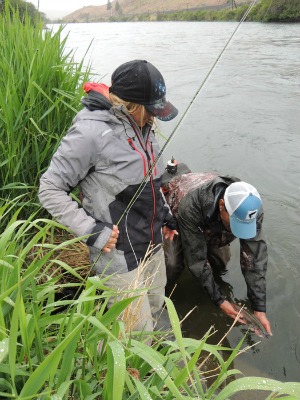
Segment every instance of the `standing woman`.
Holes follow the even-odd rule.
[[[134,280],[139,279],[140,284],[147,276],[151,276],[151,287],[146,296],[141,296],[138,315],[131,316],[138,322],[133,330],[153,331],[153,314],[162,309],[166,278],[164,255],[162,248],[162,226],[166,236],[173,237],[176,233],[176,225],[161,192],[161,181],[164,168],[163,160],[159,160],[148,177],[147,174],[159,152],[159,147],[154,134],[153,127],[154,117],[167,122],[177,116],[178,111],[166,98],[166,86],[161,73],[149,62],[142,60],[135,60],[120,65],[112,75],[110,88],[104,84],[86,83],[84,88],[88,95],[82,101],[84,107],[76,116],[70,128],[53,157],[49,167],[40,180],[39,198],[42,205],[58,221],[69,228],[78,236],[90,235],[87,241],[95,273],[112,275],[106,284],[117,290],[130,289]],[[82,195],[82,208],[70,197],[69,192],[80,183]],[[156,248],[147,263],[146,270],[139,272],[138,266],[144,258],[150,243]],[[147,175],[146,182],[136,199],[129,204]]]

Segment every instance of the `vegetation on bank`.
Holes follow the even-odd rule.
[[[49,219],[45,213],[40,212],[36,197],[39,178],[79,107],[83,82],[89,77],[89,69],[84,70],[83,62],[76,64],[73,52],[67,50],[66,39],[61,39],[62,28],[55,33],[44,29],[41,24],[34,25],[28,15],[21,19],[18,11],[11,9],[7,2],[4,14],[0,14],[0,86],[5,89],[0,92],[0,181],[0,398],[26,400],[32,399],[47,400],[69,399],[84,400],[100,399],[107,400],[209,399],[224,400],[243,390],[265,390],[268,399],[282,398],[285,394],[290,399],[300,399],[300,384],[255,377],[241,377],[241,373],[235,369],[233,363],[243,345],[242,340],[235,349],[225,348],[221,343],[212,345],[213,335],[208,331],[201,340],[183,338],[177,313],[171,300],[166,298],[166,306],[169,313],[175,340],[168,340],[163,332],[151,332],[152,346],[148,346],[149,336],[146,332],[131,333],[123,313],[133,300],[144,292],[134,290],[107,311],[108,298],[116,293],[105,285],[108,277],[92,276],[89,262],[80,265],[70,263],[72,253],[77,263],[83,249],[77,247],[81,240],[65,233],[61,241],[57,242],[57,232],[65,232],[64,227]],[[63,251],[70,255],[67,259],[60,256]]]
[[[147,21],[151,20],[162,21],[240,21],[250,5],[250,1],[246,4],[239,5],[235,7],[233,1],[228,1],[227,7],[222,9],[203,9],[195,11],[189,10],[170,12],[166,12],[154,14],[149,13],[145,14],[128,16],[123,14],[117,14],[111,17],[110,21],[114,22],[123,21]],[[247,21],[260,22],[300,22],[300,0],[260,0],[255,5],[247,17]]]
[[[266,17],[268,22],[300,22],[300,2],[297,0],[274,0],[268,5],[268,9],[266,11]],[[262,6],[259,12],[264,12],[264,8]]]
[[[247,21],[260,22],[300,22],[300,4],[299,0],[261,0],[255,4],[253,8],[247,17]],[[190,12],[186,11],[167,14],[159,14],[157,18],[160,21],[173,20],[182,21],[240,21],[249,7],[249,3],[235,7],[228,8],[221,10],[207,10]]]
[[[40,19],[38,23],[28,14],[21,14],[18,8],[10,7],[7,2],[5,13],[0,16],[1,25],[0,36],[0,87],[4,89],[0,91],[0,149],[1,156],[0,163],[0,199],[13,200],[19,198],[23,205],[20,217],[24,218],[37,210],[36,197],[37,187],[40,175],[48,165],[54,149],[70,125],[75,114],[79,109],[81,105],[80,101],[83,94],[82,84],[89,77],[89,68],[84,69],[82,63],[75,63],[73,51],[66,48],[66,38],[61,40],[62,27],[58,29],[56,33],[43,29],[43,23]],[[0,224],[1,229],[4,220]]]
[[[9,4],[12,10],[18,10],[20,19],[21,21],[25,21],[26,15],[30,17],[31,21],[31,23],[36,24],[38,24],[42,19],[45,23],[49,22],[46,17],[45,14],[36,9],[36,7],[30,2],[25,1],[21,0],[1,0],[0,3],[0,13],[4,13],[6,8],[6,4]]]

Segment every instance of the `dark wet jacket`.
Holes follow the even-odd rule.
[[[159,161],[149,177],[145,179],[149,169],[159,152],[159,147],[151,126],[147,125],[141,130],[130,115],[124,106],[112,106],[107,98],[107,85],[88,86],[88,95],[83,101],[84,108],[76,116],[71,127],[63,139],[48,168],[40,180],[39,198],[41,203],[59,222],[68,227],[78,236],[93,234],[87,241],[90,251],[91,260],[94,264],[95,273],[101,273],[106,269],[108,274],[115,272],[125,272],[135,269],[144,257],[150,242],[156,246],[162,243],[162,226],[165,224],[172,227],[172,217],[161,191],[161,180],[164,169],[163,160]],[[100,251],[110,237],[113,224],[118,225],[120,232],[116,248],[109,253],[100,255]],[[70,197],[69,191],[80,183],[82,194],[82,208]],[[145,180],[145,185],[139,186]]]
[[[222,247],[229,244],[235,239],[234,235],[226,230],[222,223],[219,213],[219,199],[223,197],[226,187],[232,183],[241,180],[232,176],[220,176],[215,173],[191,173],[176,176],[164,187],[166,199],[172,211],[177,218],[184,255],[185,263],[193,274],[207,291],[214,303],[218,306],[226,299],[214,279],[212,269],[207,257],[209,246]],[[255,238],[247,240],[240,239],[240,262],[243,275],[247,285],[247,294],[253,310],[266,312],[266,292],[267,246],[262,230],[263,210],[261,210],[257,222],[257,234]]]

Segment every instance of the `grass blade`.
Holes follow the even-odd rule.
[[[122,400],[123,396],[125,379],[126,367],[125,353],[122,344],[116,341],[108,342],[107,351],[107,373],[105,379],[105,387],[106,399]]]
[[[291,382],[287,382],[283,383],[282,382],[266,378],[250,377],[244,377],[229,383],[215,398],[215,400],[226,400],[235,394],[241,391],[248,390],[260,390],[271,391],[278,394],[286,394],[290,396],[295,399],[300,399],[300,383]]]

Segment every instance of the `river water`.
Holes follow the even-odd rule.
[[[214,170],[224,174],[233,174],[257,187],[263,199],[265,214],[264,226],[268,238],[269,258],[267,281],[267,309],[273,332],[273,337],[262,340],[252,334],[247,334],[245,344],[259,343],[235,360],[234,367],[241,370],[246,376],[263,376],[285,381],[300,381],[300,253],[299,248],[300,226],[300,167],[299,162],[300,140],[300,24],[275,24],[245,23],[241,24],[224,52],[222,51],[238,24],[230,22],[143,22],[130,23],[71,24],[66,26],[64,32],[69,34],[67,45],[76,51],[75,60],[80,61],[91,43],[85,62],[91,61],[97,79],[109,84],[111,73],[122,63],[136,58],[149,60],[163,73],[167,86],[167,97],[179,108],[179,116],[174,120],[160,125],[162,131],[167,138],[176,127],[174,136],[166,148],[164,156],[166,162],[172,155],[178,160],[187,164],[194,172]],[[190,337],[199,338],[213,325],[218,332],[209,340],[217,343],[231,326],[231,321],[210,303],[209,299],[188,273],[184,273],[173,295],[173,300],[178,311],[182,316],[196,306],[195,310],[183,325]],[[239,266],[239,245],[237,240],[232,243],[232,257],[227,273],[223,279],[236,299],[246,302],[246,288]],[[234,348],[245,333],[245,328],[236,325],[229,333],[223,343]],[[177,125],[189,106],[189,110],[181,123]],[[252,394],[241,399],[258,398]],[[199,90],[196,100],[190,105],[195,95]],[[221,53],[218,63],[213,67]]]

